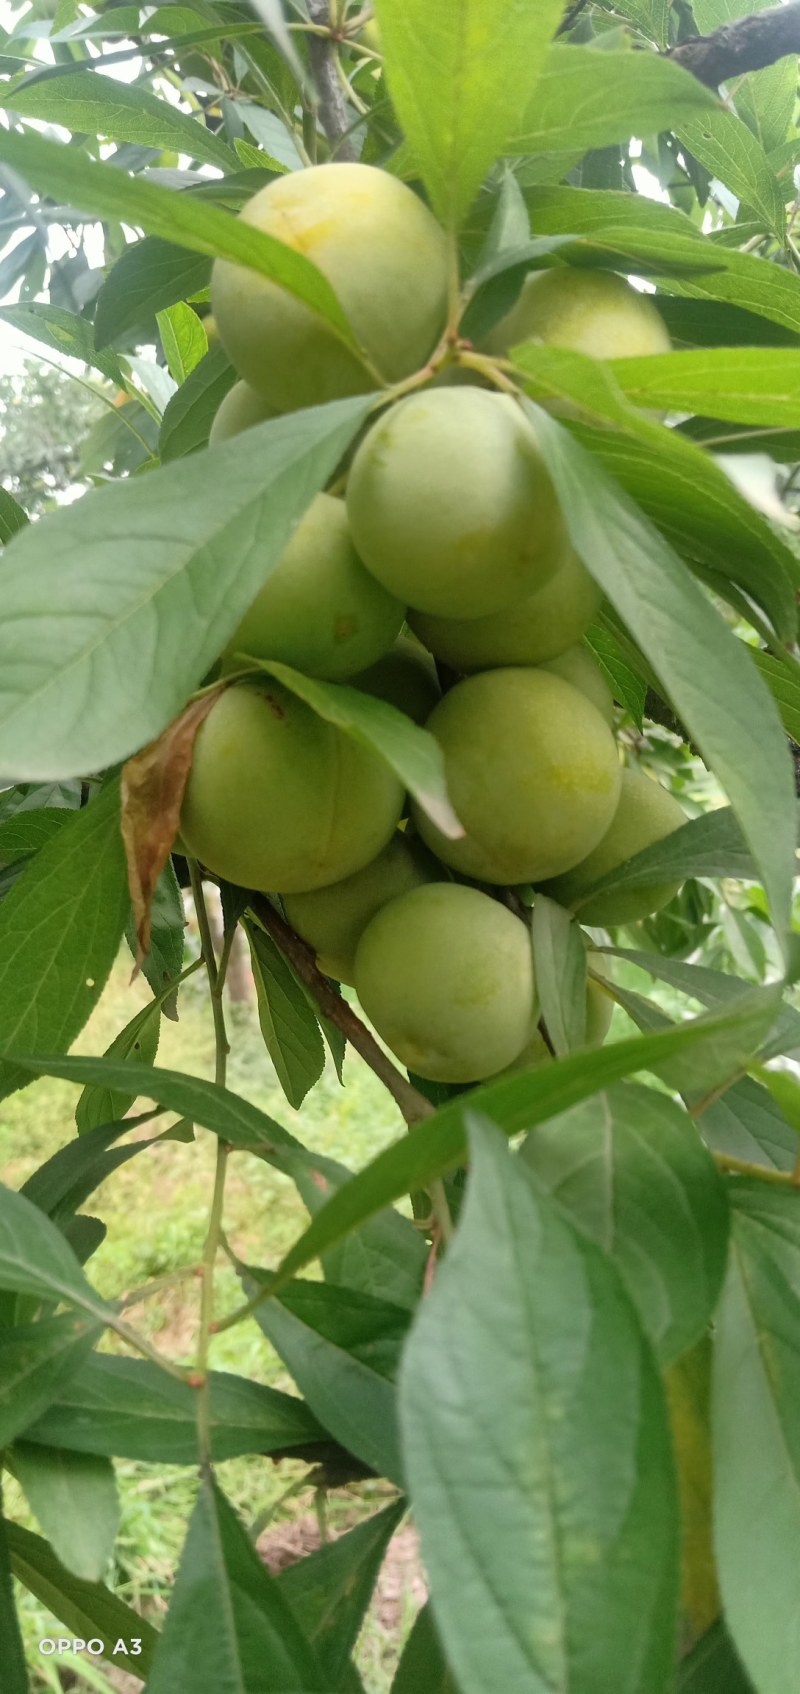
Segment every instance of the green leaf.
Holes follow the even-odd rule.
[[[729,108],[718,106],[701,114],[685,113],[671,125],[681,141],[710,173],[726,185],[746,209],[762,222],[765,228],[782,240],[786,225],[784,197],[761,144],[744,123]]]
[[[84,71],[71,68],[68,72],[41,75],[9,88],[0,97],[0,106],[39,122],[59,124],[71,132],[101,136],[105,139],[160,149],[173,149],[226,170],[237,169],[237,157],[224,141],[196,118],[184,113],[140,84],[123,83],[117,78],[106,78],[93,68]]]
[[[421,1234],[411,1221],[392,1208],[388,1208],[351,1233],[321,1258],[326,1280],[339,1286],[370,1294],[395,1305],[414,1310],[421,1295],[428,1250]],[[344,1165],[318,1155],[311,1157],[284,1154],[281,1167],[289,1171],[310,1214],[314,1216],[330,1195],[350,1179],[352,1172]]]
[[[194,1465],[197,1461],[197,1392],[145,1360],[92,1354],[52,1405],[26,1432],[26,1442],[66,1448],[73,1452],[131,1459],[148,1463]],[[226,1372],[210,1372],[212,1456],[216,1462],[246,1454],[280,1452],[324,1441],[324,1431],[300,1399]]]
[[[113,1060],[121,1059],[152,1066],[158,1050],[160,1031],[160,1008],[154,1000],[144,1006],[115,1038],[107,1050],[107,1057]],[[115,1092],[107,1088],[89,1085],[83,1090],[76,1106],[75,1119],[79,1135],[124,1118],[137,1097],[129,1092]]]
[[[721,1611],[713,1548],[712,1507],[713,1488],[710,1416],[712,1352],[710,1334],[707,1330],[698,1343],[664,1373],[677,1472],[681,1522],[681,1610],[686,1636],[695,1638],[708,1628]]]
[[[112,1145],[143,1120],[126,1118],[112,1123],[106,1123],[68,1142],[29,1177],[20,1192],[63,1227],[93,1191],[122,1164],[145,1148],[153,1145],[153,1140],[136,1140],[120,1146]]]
[[[283,1361],[315,1416],[339,1443],[373,1469],[400,1484],[403,1476],[397,1436],[395,1387],[388,1374],[396,1364],[398,1349],[409,1323],[409,1312],[368,1295],[324,1283],[297,1282],[284,1289],[280,1296],[265,1298],[255,1310],[256,1321]],[[241,1274],[248,1297],[270,1283],[268,1275],[248,1266]]]
[[[530,409],[539,444],[558,495],[571,540],[645,652],[702,755],[727,792],[764,882],[780,934],[788,930],[796,835],[793,772],[776,708],[746,653],[664,541],[592,457],[564,429],[538,407]]]
[[[785,349],[721,347],[610,361],[610,369],[620,387],[637,405],[689,412],[746,423],[760,424],[768,428],[800,428],[800,350]]]
[[[617,17],[624,17],[634,24],[636,28],[652,38],[660,48],[668,47],[671,0],[614,0],[613,7],[609,7]]]
[[[500,17],[494,0],[441,0],[434,9],[423,0],[376,0],[375,8],[391,96],[437,214],[450,228],[459,224],[495,157],[503,151],[535,151],[508,143],[523,129],[525,110],[563,11],[560,0],[539,0],[533,7],[524,0],[507,0]]]
[[[4,558],[3,623],[0,640],[0,769],[25,777],[79,774],[125,757],[158,734],[200,682],[282,553],[294,524],[332,472],[369,410],[370,399],[361,397],[270,421],[213,450],[213,464],[203,455],[106,488],[41,520],[15,539]],[[258,548],[251,545],[254,531],[261,533]]]
[[[705,309],[710,301],[729,302],[729,313],[735,309],[733,325],[742,325],[741,310],[768,318],[796,337],[800,320],[800,276],[766,260],[708,242],[714,252],[715,269],[686,276],[664,275],[660,287],[671,295],[696,296]],[[537,235],[562,233],[591,234],[597,239],[631,224],[649,229],[657,226],[668,234],[673,222],[686,235],[693,226],[678,212],[649,201],[641,195],[619,192],[546,187],[529,190],[526,196]],[[634,59],[637,77],[651,74],[649,67],[663,70],[670,62],[637,54]],[[717,309],[706,332],[713,343],[729,339]],[[611,55],[592,53],[591,58],[602,78],[602,65]],[[733,339],[749,342],[752,336],[734,330]],[[584,49],[569,48],[569,58]],[[667,318],[673,303],[666,301],[665,312]],[[695,231],[695,240],[703,242],[707,239]],[[687,79],[699,88],[694,78]]]
[[[724,1622],[720,1619],[712,1625],[681,1663],[676,1694],[757,1694],[744,1670],[727,1632]]]
[[[259,665],[307,703],[319,715],[383,758],[445,836],[456,838],[464,833],[447,795],[442,752],[434,737],[389,703],[350,687],[309,678],[281,663],[264,660]]]
[[[763,990],[743,995],[734,1007],[694,1019],[652,1035],[614,1043],[602,1049],[557,1060],[546,1066],[483,1085],[440,1109],[434,1116],[411,1128],[402,1140],[387,1148],[329,1199],[282,1261],[275,1280],[282,1288],[297,1272],[391,1202],[463,1165],[467,1151],[464,1129],[465,1102],[491,1119],[509,1136],[534,1127],[633,1072],[652,1070],[657,1075],[668,1069],[676,1056],[693,1056],[715,1086],[742,1069],[761,1039],[775,1003]]]
[[[532,1130],[521,1155],[543,1188],[556,1200],[572,1224],[600,1246],[613,1260],[662,1365],[672,1363],[701,1337],[712,1316],[724,1277],[728,1240],[728,1207],[722,1182],[690,1116],[662,1093],[631,1084],[620,1084]]]
[[[298,1109],[309,1091],[319,1079],[325,1067],[325,1050],[319,1026],[309,1003],[296,981],[286,961],[268,934],[255,924],[245,923],[256,990],[260,1029],[281,1087],[290,1105]]]
[[[768,1091],[749,1076],[727,1090],[722,1097],[705,1108],[699,1121],[704,1138],[715,1151],[786,1172],[791,1172],[796,1164],[798,1153],[797,1135]]]
[[[113,1091],[156,1100],[163,1108],[211,1129],[234,1146],[274,1158],[283,1147],[301,1155],[305,1151],[297,1140],[275,1120],[238,1095],[203,1079],[126,1060],[71,1056],[26,1059],[19,1061],[30,1074],[58,1075],[68,1081],[105,1087]]]
[[[111,783],[86,808],[69,814],[69,819],[37,854],[0,905],[0,1054],[12,1049],[65,1051],[80,1032],[102,991],[116,956],[130,905],[118,818],[119,794],[117,783]],[[25,1073],[6,1060],[0,1060],[0,1092],[7,1094],[25,1083]]]
[[[0,1288],[46,1300],[82,1308],[93,1318],[105,1323],[109,1310],[87,1282],[77,1258],[62,1234],[48,1218],[25,1197],[9,1188],[0,1185]]]
[[[795,664],[785,663],[770,653],[754,651],[753,656],[754,661],[765,680],[776,702],[785,729],[795,742],[800,742],[800,668]]]
[[[71,1313],[35,1323],[0,1329],[0,1449],[8,1445],[44,1412],[78,1368],[98,1337],[99,1327],[93,1320]]]
[[[666,1694],[672,1685],[678,1566],[677,1498],[666,1408],[660,1380],[614,1269],[594,1246],[569,1228],[551,1201],[526,1179],[494,1125],[469,1113],[471,1172],[460,1226],[406,1345],[400,1391],[404,1459],[439,1627],[462,1694],[486,1694],[486,1689],[613,1689],[620,1694]]]
[[[121,388],[124,380],[117,358],[113,353],[98,351],[92,326],[88,320],[48,302],[37,301],[2,307],[0,311],[0,320],[19,333],[30,337],[57,352],[80,360],[97,370],[110,381]]]
[[[690,820],[666,837],[633,856],[593,884],[592,895],[612,889],[644,887],[654,882],[682,881],[689,877],[716,879],[732,877],[755,881],[757,874],[753,860],[744,842],[741,829],[730,807],[722,807]],[[582,896],[577,909],[586,902]]]
[[[797,616],[794,580],[797,568],[793,555],[761,514],[735,490],[730,480],[712,458],[681,433],[647,419],[623,397],[607,367],[581,354],[529,344],[513,354],[526,376],[525,389],[546,403],[554,397],[565,399],[578,410],[574,433],[638,504],[663,535],[718,592],[731,598],[729,584],[734,584],[764,608],[781,640],[795,640]]]
[[[100,349],[126,332],[145,326],[160,311],[197,293],[207,285],[210,277],[210,263],[208,258],[157,236],[151,236],[129,244],[110,271],[98,295],[95,322],[95,342]]]
[[[97,217],[123,221],[207,256],[227,258],[270,278],[324,318],[351,347],[352,340],[342,309],[328,281],[309,259],[274,237],[239,222],[228,213],[193,196],[166,189],[127,174],[110,164],[90,161],[80,150],[47,140],[32,131],[5,131],[3,138],[4,164],[17,171],[37,192],[62,199]],[[159,99],[159,111],[168,110]]]
[[[56,1556],[73,1575],[90,1582],[101,1581],[111,1559],[119,1526],[119,1505],[113,1467],[107,1458],[74,1453],[21,1441],[14,1446],[13,1469],[24,1491],[29,1504]]]
[[[584,639],[605,676],[614,697],[626,710],[639,730],[642,728],[646,694],[646,683],[639,673],[634,670],[623,649],[612,633],[600,624],[593,624]]]
[[[236,379],[236,374],[222,346],[217,344],[202,358],[185,382],[170,399],[162,417],[159,439],[159,451],[162,462],[167,463],[207,446],[211,425],[218,409]]]
[[[314,1655],[276,1581],[269,1575],[236,1515],[212,1478],[203,1477],[189,1527],[170,1605],[148,1683],[148,1694],[175,1694],[175,1690],[207,1687],[217,1694],[313,1694],[323,1686]]]
[[[510,132],[506,152],[512,154],[585,150],[625,141],[633,134],[648,135],[659,129],[671,129],[700,108],[704,117],[718,107],[715,96],[680,66],[654,54],[611,51],[598,52],[586,46],[552,46],[519,133]]]
[[[158,1635],[151,1625],[102,1584],[86,1582],[67,1571],[54,1554],[46,1541],[16,1524],[7,1523],[6,1528],[12,1572],[25,1588],[70,1631],[87,1639],[98,1637],[112,1647],[121,1638],[132,1652],[131,1660],[114,1659],[115,1664],[127,1663],[141,1676],[148,1675]]]
[[[157,319],[162,345],[170,373],[177,384],[182,385],[208,351],[207,337],[201,318],[184,302],[179,302],[160,311]]]
[[[5,1694],[29,1694],[29,1683],[25,1662],[25,1654],[13,1594],[7,1530],[13,1528],[0,1513],[0,1639],[3,1643],[4,1660],[3,1667]]]
[[[407,1509],[406,1502],[402,1499],[282,1571],[278,1577],[278,1588],[288,1602],[316,1653],[331,1689],[342,1689],[350,1660],[388,1546]]]
[[[27,514],[22,507],[5,488],[0,487],[0,546],[5,546],[12,538],[16,534],[25,528],[29,521]]]
[[[598,950],[627,960],[657,979],[664,981],[707,1007],[720,1007],[736,999],[742,990],[741,979],[714,969],[659,954],[651,954],[632,949],[604,947]],[[763,1053],[764,1057],[791,1051],[800,1046],[800,1013],[793,1006],[786,1004],[781,1007]],[[786,1072],[764,1072],[766,1076],[786,1077]]]
[[[434,1626],[431,1606],[428,1602],[420,1610],[404,1647],[391,1690],[391,1694],[459,1694],[444,1659],[440,1642]]]
[[[800,1555],[800,1217],[795,1191],[775,1188],[756,1180],[741,1179],[730,1184],[733,1232],[728,1276],[715,1327],[713,1418],[715,1494],[715,1542],[720,1583],[728,1626],[737,1649],[757,1688],[769,1689],[770,1694],[793,1694],[800,1679],[800,1645],[794,1625],[794,1575]]]
[[[35,853],[57,834],[70,817],[70,811],[63,807],[43,807],[33,811],[23,812],[13,815],[0,824],[0,861],[5,865]]]
[[[533,910],[532,939],[536,973],[535,986],[548,1036],[557,1056],[563,1056],[586,1043],[586,952],[578,926],[571,914],[543,894],[537,894]]]

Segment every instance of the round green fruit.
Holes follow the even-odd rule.
[[[351,874],[372,860],[392,838],[405,798],[400,783],[381,759],[317,715],[288,691],[272,681],[257,686],[233,685],[218,698],[198,733],[179,826],[189,852],[220,877],[245,887],[289,893],[321,887]]]
[[[434,872],[427,855],[398,832],[375,860],[349,877],[325,888],[288,897],[284,902],[287,918],[294,929],[316,951],[318,968],[325,974],[349,985],[354,983],[355,954],[361,937],[368,923],[383,906],[413,888],[432,880]]]
[[[577,644],[557,657],[542,664],[541,669],[561,677],[589,699],[609,726],[614,727],[615,713],[613,696],[597,661],[585,645]]]
[[[383,380],[394,383],[423,365],[445,325],[447,290],[446,236],[422,201],[398,178],[365,164],[343,163],[318,166],[281,175],[247,202],[240,215],[243,222],[279,240],[314,262],[333,287],[358,343]],[[289,292],[256,272],[218,259],[212,273],[212,302],[221,340],[241,376],[279,411],[287,411],[370,390],[376,378],[322,317]]]
[[[386,701],[404,713],[419,725],[424,724],[442,695],[432,658],[417,641],[400,636],[393,647],[366,670],[351,678],[352,686]]]
[[[344,502],[322,493],[314,499],[297,528],[287,548],[228,644],[225,657],[228,668],[235,666],[237,654],[282,661],[312,676],[333,681],[347,680],[390,648],[403,623],[405,610],[362,565],[353,547]]]
[[[598,983],[589,980],[586,987],[586,1025],[584,1047],[597,1048],[603,1044],[608,1034],[613,1016],[614,1002]],[[521,1070],[532,1069],[553,1061],[554,1056],[536,1023],[532,1029],[525,1045],[517,1057],[503,1074],[513,1074]],[[597,955],[590,953],[587,960],[595,969],[599,968]],[[603,974],[608,974],[608,966],[600,959]]]
[[[537,669],[508,669],[481,673],[458,684],[433,711],[427,727],[443,749],[448,793],[467,834],[457,841],[446,838],[415,803],[411,813],[419,833],[440,859],[462,874],[480,881],[513,885],[554,876],[580,862],[600,840],[612,822],[618,801],[621,775],[615,742],[606,723],[585,695],[560,678]]]
[[[388,590],[411,606],[437,616],[480,617],[516,602],[539,587],[555,570],[563,535],[563,525],[556,497],[531,428],[513,399],[471,387],[430,389],[412,395],[384,412],[358,448],[348,481],[347,502],[354,542],[366,566]]]
[[[581,923],[602,927],[631,923],[653,914],[672,899],[680,887],[680,882],[655,883],[641,887],[623,888],[582,901],[583,891],[638,853],[672,833],[687,821],[680,804],[665,789],[638,769],[625,769],[622,773],[619,805],[610,827],[596,846],[567,876],[561,877],[546,890],[563,904],[578,909]]]
[[[651,297],[633,288],[624,278],[606,271],[560,267],[530,273],[514,306],[487,338],[487,348],[496,355],[506,355],[513,347],[530,340],[570,349],[601,360],[668,352],[672,348],[668,331]]]
[[[225,396],[214,417],[209,434],[209,445],[213,446],[229,439],[248,429],[277,415],[276,411],[244,381],[237,381]]]
[[[356,987],[362,1008],[383,1040],[409,1069],[430,1080],[469,1083],[495,1074],[512,1061],[527,1039],[533,1011],[533,970],[530,937],[524,924],[497,901],[477,890],[451,883],[428,883],[383,906],[364,931],[357,950],[355,967]]]
[[[436,657],[462,673],[503,665],[538,665],[559,655],[581,639],[601,604],[602,592],[568,542],[563,543],[554,574],[540,588],[510,608],[482,618],[438,618],[411,610],[407,619],[416,634]]]

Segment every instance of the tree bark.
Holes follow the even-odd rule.
[[[764,68],[784,57],[800,53],[800,2],[794,0],[791,4],[773,7],[760,13],[733,21],[709,35],[690,38],[671,50],[669,57],[689,71],[707,87],[716,88],[722,83],[748,72]]]

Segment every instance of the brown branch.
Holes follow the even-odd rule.
[[[265,896],[255,895],[251,902],[251,908],[318,1005],[326,1018],[337,1027],[383,1083],[395,1101],[409,1126],[433,1114],[435,1108],[403,1075],[393,1064],[347,1001],[339,994],[317,968],[313,951],[291,928]]]
[[[341,161],[356,161],[358,154],[353,138],[349,135],[350,117],[340,74],[337,43],[333,35],[310,33],[307,39],[310,65],[319,103],[319,117],[333,154]],[[330,0],[308,0],[309,22],[323,28],[330,28],[331,22]]]
[[[733,21],[706,36],[690,38],[671,50],[669,57],[681,65],[708,87],[715,88],[733,78],[768,66],[786,56],[800,53],[800,0],[791,4],[774,7],[760,13]]]

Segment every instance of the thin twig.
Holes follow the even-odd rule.
[[[320,121],[333,153],[340,161],[354,162],[359,157],[353,138],[348,133],[350,124],[346,98],[338,67],[338,46],[333,33],[335,22],[331,16],[330,0],[307,0],[310,24],[322,27],[327,32],[322,34],[310,30],[307,37],[308,55],[319,104]]]
[[[255,895],[251,903],[252,909],[304,985],[309,991],[326,1018],[337,1027],[383,1083],[395,1101],[409,1126],[433,1114],[435,1108],[398,1070],[352,1008],[317,968],[313,951],[291,928],[265,896]]]
[[[793,1185],[794,1179],[792,1173],[779,1171],[773,1168],[760,1165],[728,1155],[718,1153],[714,1155],[717,1166],[725,1173],[755,1178],[770,1184]]]
[[[668,56],[685,68],[707,87],[716,88],[733,78],[768,66],[783,58],[800,52],[800,0],[794,0],[793,4],[777,6],[753,15],[734,20],[708,35],[690,38],[672,49]]]

